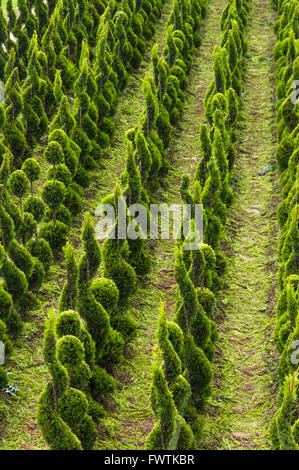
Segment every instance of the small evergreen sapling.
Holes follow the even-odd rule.
[[[13,195],[19,198],[21,214],[23,214],[23,199],[27,194],[29,190],[30,183],[24,171],[20,170],[16,170],[16,171],[12,173],[8,180],[7,184],[9,189]]]
[[[45,361],[51,374],[52,378],[40,396],[37,414],[37,421],[47,442],[51,449],[79,450],[82,449],[92,448],[96,437],[96,432],[94,424],[88,414],[88,402],[84,393],[69,386],[69,372],[61,363],[58,358],[58,351],[60,357],[66,365],[71,367],[75,365],[84,354],[84,348],[79,339],[74,336],[67,336],[65,341],[61,340],[59,351],[57,349],[55,334],[55,319],[52,312],[49,319],[46,322],[44,348],[44,353]]]

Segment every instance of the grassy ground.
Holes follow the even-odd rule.
[[[244,119],[240,129],[240,139],[237,166],[237,175],[240,180],[239,192],[232,210],[231,217],[226,233],[227,247],[230,257],[230,272],[227,282],[227,288],[222,300],[222,313],[219,325],[220,338],[218,348],[218,358],[215,368],[215,385],[206,428],[205,447],[221,449],[272,449],[269,437],[269,424],[275,410],[275,359],[272,342],[273,317],[276,299],[277,250],[278,234],[276,218],[277,196],[279,191],[276,173],[269,173],[265,176],[259,176],[257,172],[265,167],[275,159],[275,129],[273,109],[274,80],[272,54],[274,44],[273,23],[275,18],[270,3],[266,1],[254,0],[252,7],[248,32],[249,46],[246,62],[246,68],[244,98]]]

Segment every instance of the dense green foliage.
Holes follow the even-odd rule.
[[[211,392],[212,374],[211,362],[214,355],[214,344],[217,337],[216,327],[212,319],[215,302],[215,294],[222,288],[227,262],[221,248],[222,229],[227,220],[227,209],[232,201],[231,181],[236,152],[234,148],[235,130],[240,105],[241,81],[246,42],[245,30],[250,2],[230,0],[223,13],[221,23],[223,37],[221,45],[215,47],[213,59],[215,78],[210,85],[205,98],[205,111],[208,125],[202,125],[200,132],[200,141],[201,155],[196,169],[192,194],[189,188],[190,182],[187,176],[182,176],[181,193],[182,202],[191,205],[191,219],[183,221],[190,224],[190,234],[175,250],[175,277],[178,285],[175,321],[182,330],[182,344],[179,355],[184,378],[189,388],[189,394],[182,416],[191,427],[197,440],[201,436],[203,425],[202,418],[199,414]],[[155,369],[153,381],[152,405],[154,413],[159,420],[148,439],[148,448],[157,448],[157,430],[160,426],[160,448],[183,448],[166,446],[173,446],[173,433],[177,434],[173,423],[164,422],[164,417],[157,412],[165,409],[172,393],[174,398],[178,390],[172,390],[171,380],[167,396],[165,390],[165,379],[161,371]],[[172,36],[180,38],[176,43],[169,35],[166,51],[166,63],[177,72],[179,67],[173,65],[176,59],[180,58],[179,66],[188,73],[194,50],[192,47],[180,57],[177,45],[182,37],[175,31]],[[195,226],[194,215],[195,204],[204,204],[204,224],[203,243],[198,242],[198,249],[188,251],[187,243],[198,236]],[[166,379],[168,380],[169,368],[174,366],[173,351],[170,344],[162,343],[160,337],[159,344],[165,364]],[[166,103],[170,103],[168,94],[165,105],[170,117],[170,122],[175,123],[180,114],[180,107],[169,108]],[[158,60],[154,52],[153,58],[156,79],[162,89],[165,85],[161,80],[164,74],[159,77]],[[179,79],[180,91],[184,89],[184,75],[173,74]],[[175,11],[173,18],[179,14],[179,2],[175,2]],[[169,436],[163,435],[163,426],[168,426]],[[190,442],[187,438],[184,449],[189,449]],[[161,59],[160,71],[164,64]]]
[[[5,83],[5,101],[0,106],[0,339],[4,344],[7,357],[12,353],[13,340],[20,335],[30,312],[39,309],[43,293],[42,287],[55,259],[61,261],[63,251],[65,271],[57,312],[50,311],[46,320],[43,351],[50,378],[39,398],[37,421],[49,449],[66,450],[94,449],[109,401],[119,385],[115,378],[118,365],[126,362],[127,346],[142,328],[128,312],[128,306],[139,288],[141,278],[150,274],[153,265],[152,248],[145,239],[149,228],[135,223],[128,206],[141,203],[148,212],[157,190],[167,178],[171,164],[167,157],[174,130],[182,116],[188,82],[196,49],[201,43],[200,30],[207,8],[207,0],[175,0],[167,25],[166,45],[161,52],[158,43],[153,46],[151,54],[152,75],[146,75],[143,82],[144,106],[136,126],[125,134],[126,164],[113,192],[101,201],[114,205],[116,216],[112,229],[118,236],[101,244],[96,238],[92,213],[85,212],[80,239],[74,242],[72,228],[84,210],[92,210],[85,204],[84,193],[89,187],[91,170],[101,170],[105,153],[116,132],[117,108],[129,78],[140,66],[163,10],[164,0],[17,0],[17,10],[7,0],[5,14],[0,4],[0,79]],[[198,130],[200,154],[192,181],[182,171],[179,191],[182,203],[191,205],[191,217],[181,221],[189,226],[189,234],[176,242],[174,257],[175,301],[174,321],[167,321],[166,305],[161,304],[150,398],[155,423],[146,440],[147,450],[195,450],[199,448],[204,426],[204,412],[212,390],[215,347],[218,335],[215,318],[217,296],[223,289],[228,263],[223,247],[224,229],[233,199],[234,169],[236,160],[237,126],[242,113],[243,71],[247,45],[246,30],[250,0],[228,0],[221,17],[221,43],[215,47],[212,59],[214,78],[207,90],[204,102],[204,122]],[[299,0],[271,0],[280,17],[274,26],[277,37],[274,53],[277,82],[277,158],[283,197],[277,213],[281,229],[279,249],[279,298],[274,340],[281,357],[278,366],[279,390],[278,407],[269,432],[277,450],[299,450],[299,387],[298,366],[294,359],[294,345],[299,341],[298,204],[299,104],[294,103],[294,82],[299,80]],[[195,227],[195,204],[203,204],[204,229],[202,241]],[[119,220],[123,217],[136,237],[118,238]],[[9,386],[9,376],[5,367],[0,366],[0,390]],[[194,236],[197,248],[187,249]]]
[[[74,217],[83,211],[83,188],[89,185],[88,169],[99,165],[103,148],[108,145],[115,132],[114,115],[122,92],[130,76],[141,64],[147,45],[155,31],[155,25],[161,15],[164,1],[147,2],[95,0],[75,2],[71,0],[18,0],[16,11],[11,0],[6,3],[6,16],[0,5],[0,78],[5,84],[5,101],[0,106],[0,237],[1,242],[0,279],[1,297],[4,303],[1,309],[1,337],[5,343],[8,357],[12,348],[7,335],[18,335],[28,312],[40,308],[37,295],[53,261],[66,244]],[[108,312],[98,303],[97,307],[107,319],[107,338],[104,342],[103,362],[117,361],[121,356],[124,343],[134,337],[137,325],[128,315],[118,312],[117,303]],[[65,249],[69,285],[64,288],[60,303],[60,310],[74,309],[80,295],[76,282],[81,270],[77,268],[69,244]],[[105,376],[105,372],[100,371],[94,380],[96,390]],[[109,298],[110,283],[102,284],[101,294]],[[6,384],[6,371],[1,367],[1,386]],[[48,171],[44,180],[44,163]],[[42,191],[38,192],[41,180],[43,184]],[[91,328],[96,336],[96,325]],[[110,328],[109,315],[114,326]]]
[[[299,200],[299,163],[298,158],[299,136],[299,105],[298,98],[294,100],[294,82],[299,79],[299,35],[298,24],[299,6],[297,1],[284,0],[273,3],[279,14],[279,18],[275,24],[277,39],[274,51],[275,65],[277,80],[277,94],[278,100],[276,105],[277,121],[277,136],[278,140],[277,159],[280,175],[283,199],[278,211],[278,218],[281,229],[279,248],[279,257],[280,261],[279,278],[280,295],[277,308],[277,314],[274,338],[278,350],[281,355],[278,370],[280,385],[280,390],[278,398],[278,410],[271,424],[270,432],[274,447],[278,450],[299,450],[299,415],[298,411],[299,397],[298,370],[298,355],[299,323],[299,235],[298,222]]]

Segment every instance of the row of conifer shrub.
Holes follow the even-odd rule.
[[[7,360],[12,349],[11,339],[20,333],[28,311],[38,309],[40,305],[36,295],[53,261],[53,255],[65,245],[73,217],[82,211],[83,187],[89,184],[89,177],[82,160],[96,154],[99,162],[102,147],[107,146],[115,130],[112,118],[130,73],[140,65],[148,42],[154,33],[156,23],[162,12],[163,0],[150,3],[146,0],[137,2],[96,0],[90,2],[69,0],[49,1],[17,0],[17,13],[9,0],[6,5],[7,16],[0,10],[0,77],[5,85],[5,102],[0,107],[0,234],[1,238],[0,275],[0,340],[4,342]],[[87,129],[89,125],[104,138],[92,147]],[[40,164],[36,153],[48,132],[48,142]],[[7,387],[8,380],[5,368],[0,365],[0,388]],[[45,182],[39,196],[37,187],[44,176],[43,171],[46,162],[48,169]],[[83,115],[87,105],[95,122]],[[109,136],[102,131],[102,127],[113,129]],[[75,180],[81,169],[83,176],[80,180]],[[74,97],[70,97],[74,85]]]
[[[7,360],[12,349],[10,340],[22,332],[23,322],[27,319],[27,315],[30,311],[39,309],[40,305],[37,295],[50,268],[53,258],[52,251],[47,241],[41,237],[37,227],[45,208],[44,202],[39,198],[33,195],[33,187],[35,176],[40,174],[40,166],[34,158],[26,160],[22,170],[17,170],[10,174],[9,169],[5,164],[6,160],[0,169],[0,262],[0,339],[5,345],[5,355]],[[0,388],[7,386],[7,378],[5,370],[1,365],[1,371]]]
[[[223,284],[227,261],[221,249],[221,241],[229,207],[233,198],[231,186],[233,169],[236,156],[234,145],[236,138],[235,133],[241,101],[241,82],[244,56],[247,46],[245,32],[249,8],[249,1],[230,0],[224,10],[221,18],[222,40],[221,45],[215,47],[213,58],[215,77],[208,89],[205,99],[205,114],[207,123],[202,125],[199,132],[200,142],[200,158],[195,174],[192,192],[189,188],[190,182],[187,176],[182,177],[181,191],[182,203],[203,204],[204,212],[204,227],[203,242],[198,242],[198,250],[189,251],[184,249],[184,244],[194,238],[190,235],[181,243],[177,243],[175,250],[175,278],[178,286],[177,291],[176,313],[173,321],[168,322],[162,304],[158,330],[158,342],[161,356],[154,368],[151,401],[156,423],[147,440],[147,449],[177,449],[194,450],[198,447],[203,430],[204,420],[202,414],[205,403],[212,391],[212,364],[217,336],[217,329],[214,322],[216,297]],[[193,235],[195,228],[195,219],[189,222]]]
[[[141,114],[139,121],[136,127],[127,131],[125,138],[127,150],[126,168],[122,175],[121,184],[116,184],[113,193],[103,199],[101,203],[112,204],[117,215],[115,225],[112,230],[117,232],[118,224],[118,200],[122,198],[129,224],[131,218],[127,211],[127,206],[140,203],[149,208],[153,193],[158,186],[161,179],[166,176],[169,168],[169,163],[166,157],[166,152],[171,140],[172,128],[178,121],[183,110],[185,96],[184,91],[187,85],[187,78],[191,70],[195,47],[199,45],[199,29],[206,9],[205,3],[198,0],[175,0],[168,24],[166,45],[160,58],[157,43],[152,49],[153,76],[145,77],[143,85],[145,100],[145,109]],[[118,287],[122,301],[126,302],[131,295],[136,292],[137,282],[137,276],[147,274],[151,269],[151,258],[146,241],[141,233],[138,240],[128,239],[124,240],[107,238],[103,245],[103,259],[105,276],[113,280]],[[137,225],[136,230],[142,231],[141,227]]]
[[[274,341],[281,356],[278,366],[279,389],[278,402],[278,409],[271,424],[270,432],[274,448],[278,450],[299,450],[299,387],[298,364],[299,316],[299,233],[298,228],[299,196],[299,102],[296,93],[299,77],[299,4],[297,0],[273,0],[273,6],[278,12],[279,17],[274,26],[277,38],[274,51],[275,69],[277,80],[277,101],[276,105],[278,146],[277,151],[277,161],[280,174],[280,180],[282,192],[282,201],[278,210],[278,219],[280,227],[279,255],[280,265],[278,276],[280,294],[277,307],[276,322],[274,332]]]

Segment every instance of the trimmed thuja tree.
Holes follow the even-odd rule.
[[[48,121],[47,116],[43,108],[43,101],[47,92],[47,85],[45,81],[40,78],[42,71],[41,66],[38,60],[38,52],[37,35],[34,33],[30,45],[30,58],[28,66],[28,75],[23,87],[23,91],[22,95],[23,101],[23,114],[25,122],[25,135],[28,145],[32,148],[36,145],[37,141],[48,129]]]
[[[47,442],[51,449],[58,449],[72,450],[89,449],[93,447],[97,434],[93,419],[88,415],[89,407],[88,400],[85,393],[78,389],[71,386],[74,371],[78,370],[82,364],[84,360],[85,351],[83,343],[74,335],[69,335],[63,336],[57,341],[55,334],[55,318],[53,313],[50,313],[50,317],[46,322],[44,346],[44,358],[52,377],[40,397],[37,413],[37,421]]]
[[[38,180],[41,174],[40,166],[37,161],[33,158],[29,158],[23,163],[22,169],[25,174],[30,182],[30,195],[25,199],[23,207],[25,211],[32,214],[36,223],[36,230],[35,235],[38,240],[38,235],[37,226],[42,220],[44,216],[45,212],[45,204],[41,198],[34,195],[33,187],[33,183]]]
[[[216,128],[213,136],[212,151],[212,157],[214,157],[218,167],[221,181],[221,188],[220,197],[223,203],[228,207],[231,203],[233,198],[233,194],[229,184],[229,168],[226,151],[224,147],[223,140],[220,130]]]
[[[28,310],[33,310],[39,308],[39,303],[37,298],[30,290],[39,289],[44,275],[43,267],[37,258],[33,258],[29,252],[22,246],[17,243],[13,220],[5,209],[5,200],[0,206],[0,225],[2,241],[4,247],[6,251],[1,262],[0,273],[5,282],[6,288],[11,295],[16,308],[24,316]]]
[[[27,148],[26,140],[24,136],[25,132],[24,128],[19,116],[23,109],[23,103],[19,81],[18,68],[15,67],[5,84],[5,121],[1,123],[2,130],[4,135],[4,140],[10,149],[14,158],[14,164],[20,166]]]
[[[119,291],[113,280],[104,278],[97,278],[92,281],[91,288],[92,292],[95,297],[96,301],[102,305],[109,315],[111,326],[121,334],[126,344],[131,341],[136,337],[138,325],[136,320],[127,313],[126,308],[119,304]]]
[[[201,203],[204,205],[207,224],[204,235],[204,241],[211,246],[214,250],[219,248],[223,225],[226,223],[227,211],[225,204],[221,201],[220,191],[221,179],[218,167],[213,155],[208,163],[208,177],[202,190],[201,197]]]
[[[42,200],[32,195],[27,198],[24,203],[25,213],[23,210],[22,198],[26,195],[29,187],[29,180],[26,175],[22,170],[18,170],[12,173],[8,181],[8,187],[14,195],[20,199],[20,216],[21,220],[18,230],[15,230],[17,238],[21,238],[25,246],[26,242],[30,244],[31,238],[35,230],[37,239],[37,224],[43,216],[44,210],[44,204]],[[30,290],[39,290],[45,274],[42,260],[28,249],[18,244],[16,240],[11,239],[7,245],[9,256],[14,262],[16,266],[24,272],[29,283]],[[32,190],[32,181],[36,178],[40,171],[39,166],[34,159],[28,159],[28,164],[24,168],[28,174],[31,181],[31,192]],[[9,211],[9,214],[3,214],[9,225],[8,218],[13,212],[14,207],[7,197],[8,193],[3,193],[5,209]],[[15,210],[15,216],[13,220],[18,220],[17,213]],[[5,230],[7,234],[8,225]]]
[[[32,158],[27,158],[22,167],[22,169],[25,174],[30,182],[30,188],[31,196],[33,196],[33,183],[39,179],[41,175],[41,169],[39,164],[36,159]]]
[[[195,176],[195,180],[200,182],[201,187],[203,187],[206,181],[208,174],[207,166],[212,154],[212,146],[209,134],[208,127],[206,124],[202,124],[200,128],[200,160],[197,166]]]
[[[81,212],[83,203],[83,189],[74,181],[77,175],[79,160],[80,148],[67,134],[64,130],[57,128],[49,134],[49,143],[56,142],[60,144],[64,157],[63,162],[59,163],[57,174],[57,178],[63,182],[66,188],[66,194],[63,202],[66,208],[70,211],[72,215],[76,215]],[[52,167],[48,173],[49,177],[53,177],[54,170]]]
[[[115,380],[95,364],[95,355],[96,351],[94,343],[91,336],[85,328],[78,313],[73,310],[68,310],[60,313],[56,321],[55,329],[57,338],[63,339],[66,344],[70,342],[70,336],[73,336],[81,342],[84,348],[84,357],[77,363],[73,363],[67,359],[63,359],[60,353],[59,360],[63,362],[68,370],[69,374],[70,386],[80,390],[85,393],[89,406],[89,414],[97,424],[105,413],[103,409],[102,403],[103,397],[113,393],[115,386]]]
[[[176,259],[175,268],[175,277],[179,287],[177,305],[176,321],[185,333],[187,332],[194,336],[196,344],[204,350],[205,350],[209,342],[211,331],[211,324],[198,300],[195,288],[188,274],[184,260],[182,251],[178,246],[175,255]]]
[[[35,239],[31,238],[26,242],[26,248],[31,255],[39,260],[42,265],[45,272],[48,272],[53,260],[52,252],[49,243],[38,235],[37,225],[43,220],[45,212],[45,204],[41,198],[34,195],[33,183],[39,179],[41,172],[40,164],[33,158],[29,158],[23,163],[22,170],[30,182],[30,194],[24,201],[23,208],[26,214],[31,214],[34,219],[35,225]]]
[[[143,179],[143,184],[147,184],[150,188],[154,189],[157,185],[157,177],[159,172],[163,171],[167,172],[168,165],[165,158],[163,142],[160,138],[156,129],[156,125],[159,113],[159,105],[156,86],[154,81],[151,77],[146,77],[143,84],[143,89],[146,105],[145,111],[141,117],[140,124],[147,143],[150,154],[150,158],[147,157],[144,163],[144,169],[142,164],[141,167],[141,175]],[[135,146],[138,153],[138,158],[142,159],[147,156],[144,153],[146,149]],[[151,177],[145,180],[146,175]],[[144,177],[142,176],[145,171]]]
[[[97,284],[98,288],[96,292],[88,287],[88,294],[91,300],[89,304],[85,303],[86,307],[90,308],[89,312],[93,311],[96,316],[98,313],[98,323],[96,320],[92,323],[86,319],[88,314],[82,313],[82,309],[87,298],[82,298],[82,290],[78,285],[82,275],[82,270],[87,268],[82,255],[79,268],[75,259],[75,255],[72,247],[69,242],[64,249],[66,259],[67,273],[67,279],[60,298],[59,307],[60,311],[74,310],[78,307],[82,317],[86,320],[87,329],[93,326],[96,330],[96,325],[103,326],[101,304],[110,311],[118,300],[118,292],[116,286],[107,285],[103,282]],[[95,365],[95,361],[99,359],[97,352],[96,346],[90,334],[84,330],[84,341],[88,339],[88,345],[91,341],[93,346],[85,346],[86,353],[88,352],[88,360],[86,360],[92,372],[91,384],[90,384],[92,396],[98,400],[105,394],[113,392],[114,388],[114,381],[104,370]],[[102,303],[98,306],[92,297],[93,293],[98,294],[97,300]],[[96,251],[91,249],[91,237],[89,242],[89,251],[90,255]],[[62,317],[65,318],[65,324],[68,325],[67,316],[65,312]],[[67,334],[74,334],[71,328]],[[95,281],[107,281],[104,278]],[[74,315],[70,313],[70,322]],[[58,318],[58,322],[61,322],[61,314]],[[82,288],[86,288],[86,282]],[[95,330],[90,333],[96,334]],[[96,260],[94,266],[98,265]],[[77,333],[75,335],[82,339]]]
[[[83,224],[82,233],[82,239],[84,243],[84,253],[79,262],[79,285],[78,283],[79,292],[78,307],[80,315],[85,319],[88,330],[92,336],[96,346],[98,353],[102,352],[107,341],[109,333],[109,318],[107,313],[103,307],[99,304],[96,301],[90,290],[90,282],[96,273],[101,261],[101,252],[98,244],[94,237],[93,223],[90,214],[86,214]]]
[[[22,216],[23,214],[23,199],[27,194],[29,190],[30,183],[25,173],[21,170],[16,170],[16,171],[12,173],[8,180],[7,184],[10,191],[15,197],[19,198],[20,204],[20,209]]]
[[[143,227],[134,220],[134,214],[128,214],[128,227],[127,229],[130,236],[128,240],[129,251],[129,262],[137,274],[145,274],[151,271],[151,256],[147,248],[146,237],[146,233],[143,232]],[[122,196],[126,197],[126,202],[128,206],[132,206],[135,204],[141,204],[145,202],[143,199],[144,195],[139,170],[136,164],[136,156],[133,152],[133,147],[131,142],[128,142],[127,149],[127,156],[126,171],[124,179],[126,180],[126,187]]]
[[[72,116],[71,111],[70,105],[67,96],[63,95],[59,103],[58,109],[56,115],[52,121],[49,126],[49,133],[56,129],[60,129],[64,131],[70,137],[72,131],[75,126],[76,122],[74,117]]]
[[[173,450],[177,449],[184,450],[192,450],[196,449],[196,443],[192,431],[190,427],[178,412],[175,405],[172,394],[169,390],[165,376],[162,369],[155,365],[153,372],[153,379],[151,393],[151,404],[157,421],[152,431],[147,438],[146,447],[147,450]]]
[[[98,141],[98,132],[96,123],[98,116],[94,114],[95,108],[90,97],[87,92],[90,88],[91,82],[96,89],[96,85],[92,79],[92,74],[90,68],[88,57],[84,55],[82,62],[79,76],[75,84],[74,117],[76,121],[76,124],[71,133],[71,137],[81,149],[80,156],[80,163],[85,169],[97,167],[96,158],[98,161],[101,157],[101,150]]]

